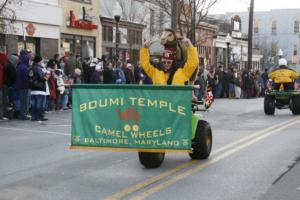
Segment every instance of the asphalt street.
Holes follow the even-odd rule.
[[[145,169],[139,164],[137,152],[69,150],[71,131],[71,110],[48,114],[49,121],[42,125],[36,122],[15,120],[6,122],[0,122],[0,200],[65,200],[126,199],[175,199],[246,200],[250,199],[265,200],[300,200],[300,136],[299,132],[300,116],[293,116],[289,110],[276,110],[275,116],[266,116],[263,111],[263,99],[243,99],[237,100],[217,99],[210,112],[200,112],[210,124],[213,131],[213,149],[209,160],[191,161],[187,154],[167,154],[163,165],[156,169]]]

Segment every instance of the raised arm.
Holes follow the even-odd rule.
[[[149,41],[144,43],[143,48],[140,49],[140,64],[147,75],[151,78],[153,78],[153,77],[155,73],[155,67],[150,64],[150,60],[149,47],[151,44],[151,42]]]
[[[299,77],[299,73],[292,71],[291,76],[292,79],[295,79]]]
[[[189,39],[185,39],[184,38],[183,43],[187,48],[187,60],[183,68],[183,70],[187,78],[190,78],[193,74],[197,68],[199,63],[198,55],[197,50],[192,44],[190,40]]]

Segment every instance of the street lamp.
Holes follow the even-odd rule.
[[[227,45],[227,59],[226,66],[227,64],[226,68],[228,69],[229,68],[230,56],[230,49],[229,48],[232,38],[228,32],[227,35],[225,39],[225,41]]]
[[[120,41],[119,24],[121,18],[122,10],[122,9],[119,3],[117,1],[115,4],[112,12],[115,20],[116,22],[116,31],[115,35],[116,49],[116,60],[120,59],[119,58],[119,45]]]

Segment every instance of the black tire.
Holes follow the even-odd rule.
[[[139,158],[140,163],[146,168],[155,168],[159,167],[163,163],[165,155],[165,153],[156,153],[142,152],[138,152]]]
[[[211,151],[212,145],[212,131],[210,126],[209,123],[203,120],[199,120],[198,123],[195,137],[192,141],[192,153],[189,154],[192,159],[197,159],[195,160],[203,159],[207,159],[209,156]]]
[[[294,96],[292,99],[292,105],[293,105],[292,109],[292,113],[295,115],[299,115],[300,113],[300,96],[298,95],[299,96]]]
[[[275,111],[275,101],[274,97],[266,95],[265,94],[264,101],[264,111],[266,115],[274,115]]]

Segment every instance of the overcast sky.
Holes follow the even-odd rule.
[[[210,10],[210,14],[222,14],[224,13],[234,11],[232,12],[242,11],[244,12],[248,10],[248,8],[250,5],[250,0],[218,0],[218,3]],[[277,9],[296,8],[300,8],[300,0],[254,0],[254,3],[255,11],[267,11],[271,9]]]

